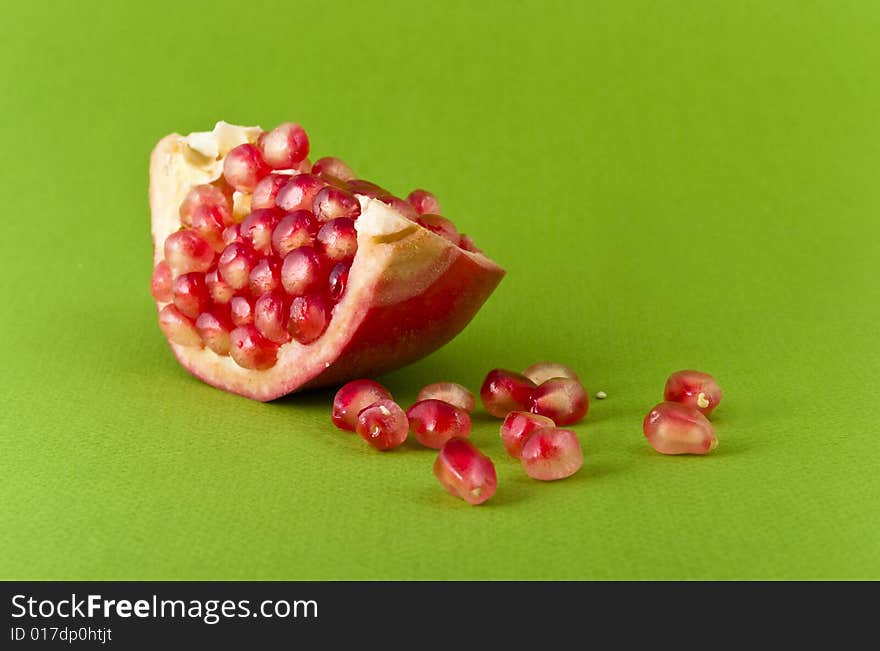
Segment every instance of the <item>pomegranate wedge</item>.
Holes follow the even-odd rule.
[[[298,125],[288,123],[271,132],[219,122],[211,132],[166,136],[153,149],[150,165],[150,201],[154,247],[152,291],[162,318],[161,327],[176,357],[191,374],[216,387],[264,402],[306,388],[339,384],[354,378],[378,375],[417,360],[448,342],[467,325],[503,277],[504,271],[474,247],[467,235],[453,242],[449,230],[442,235],[414,220],[425,203],[423,190],[415,207],[377,185],[360,179],[339,159],[324,158],[312,168],[308,158],[309,141]],[[239,327],[231,333],[230,346],[218,345],[217,328],[206,327],[219,319],[224,323],[229,319]],[[255,315],[242,317],[240,307],[249,307]]]

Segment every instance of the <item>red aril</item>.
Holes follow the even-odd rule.
[[[331,220],[323,224],[317,234],[317,240],[325,257],[333,263],[352,259],[357,251],[357,234],[354,221],[344,217]]]
[[[411,221],[419,221],[419,215],[413,206],[404,200],[394,196],[387,196],[380,199],[394,210],[407,219]]]
[[[164,244],[164,253],[165,261],[173,272],[177,274],[192,272],[204,272],[209,270],[214,260],[214,252],[204,239],[191,230],[180,230],[169,235]]]
[[[539,385],[548,380],[554,378],[569,378],[579,382],[580,380],[576,372],[565,365],[547,361],[543,361],[532,365],[523,371],[523,375],[532,380],[535,384]]]
[[[318,224],[310,210],[298,210],[284,216],[279,222],[272,233],[272,247],[277,256],[284,257],[291,251],[302,246],[311,246],[314,242],[318,228]]]
[[[306,132],[300,125],[293,123],[285,123],[262,135],[259,141],[259,145],[263,158],[268,165],[274,169],[289,169],[293,168],[307,157],[309,152],[309,142]]]
[[[292,177],[288,183],[279,190],[276,196],[276,206],[287,212],[291,212],[304,209],[312,211],[314,200],[320,190],[327,185],[323,179],[311,174],[300,174]]]
[[[216,305],[225,305],[229,303],[236,291],[220,278],[218,269],[214,269],[205,275],[205,282],[212,302]]]
[[[237,146],[225,156],[223,167],[223,175],[228,184],[239,192],[251,193],[262,178],[269,173],[269,169],[262,157],[261,153],[254,145],[248,143]]]
[[[224,249],[218,261],[217,268],[221,279],[232,288],[238,290],[245,288],[249,281],[250,272],[255,265],[257,257],[249,245],[242,242],[233,242]]]
[[[211,184],[201,184],[193,187],[186,195],[179,208],[180,223],[187,227],[192,225],[192,217],[199,208],[208,207],[215,208],[223,217],[222,222],[231,223],[231,204],[227,195],[221,188]]]
[[[373,198],[385,199],[392,196],[390,192],[376,184],[366,180],[360,179],[352,179],[346,182],[350,192]]]
[[[413,206],[419,215],[430,214],[440,215],[442,212],[439,202],[433,194],[423,189],[418,189],[411,192],[407,197],[407,202]]]
[[[408,425],[407,418],[400,406],[390,399],[380,399],[361,410],[358,414],[356,430],[359,435],[372,446],[382,452],[399,446],[406,440],[408,433]]]
[[[419,400],[407,410],[406,415],[409,422],[409,430],[422,445],[430,448],[439,449],[452,437],[468,438],[471,431],[471,421],[467,412],[446,402],[435,399]]]
[[[334,186],[326,186],[317,193],[313,202],[312,211],[316,219],[320,222],[326,222],[339,218],[356,219],[360,214],[360,204],[353,194]]]
[[[230,316],[232,321],[235,326],[245,326],[253,323],[254,319],[254,307],[253,302],[244,296],[233,296],[230,302]]]
[[[277,346],[263,337],[254,325],[246,325],[235,328],[230,334],[231,343],[230,350],[230,355],[237,364],[243,368],[254,370],[265,370],[275,365],[277,353]]]
[[[671,374],[667,380],[664,391],[664,397],[666,401],[677,402],[687,405],[699,410],[704,416],[709,417],[722,399],[722,391],[715,379],[709,374],[693,370],[683,370]]]
[[[310,344],[319,338],[326,328],[329,320],[327,301],[319,294],[309,294],[295,297],[291,303],[289,311],[289,317],[287,328],[290,335],[296,341],[304,345]]]
[[[259,297],[254,304],[254,314],[253,321],[258,330],[265,338],[274,343],[282,344],[290,341],[290,335],[287,330],[287,312],[288,308],[284,297],[278,292],[269,292]]]
[[[254,187],[251,203],[251,210],[264,209],[275,207],[276,198],[279,192],[290,180],[292,176],[285,174],[277,174],[273,173],[266,176]]]
[[[472,413],[475,406],[475,398],[472,392],[460,384],[449,382],[439,382],[425,386],[418,395],[417,400],[419,401],[431,399],[441,400],[461,409],[468,413]]]
[[[204,274],[192,272],[178,276],[173,283],[173,302],[180,312],[191,319],[194,319],[209,306],[210,299],[206,285]]]
[[[328,277],[328,295],[332,301],[338,301],[345,293],[350,267],[350,262],[339,262],[333,266]]]
[[[693,454],[702,455],[708,453],[717,447],[718,442],[712,425],[704,415],[696,408],[678,402],[664,402],[657,405],[648,413],[643,422],[643,432],[654,449],[663,454],[675,455],[680,454]]]
[[[158,302],[167,302],[172,300],[172,276],[171,271],[166,262],[163,261],[155,266],[151,280],[151,285],[150,289],[152,297]]]
[[[227,227],[223,220],[223,216],[217,208],[212,206],[202,206],[195,210],[192,216],[192,230],[208,243],[215,252],[221,252],[226,245],[223,238],[223,233],[226,227]]]
[[[358,413],[367,406],[381,399],[392,399],[390,392],[383,386],[377,382],[367,379],[360,379],[350,381],[341,387],[335,395],[332,409],[331,420],[337,428],[353,432],[356,430]]]
[[[239,226],[239,232],[243,242],[249,245],[256,252],[263,255],[272,255],[272,238],[273,232],[282,214],[277,208],[270,208],[252,211]]]
[[[332,157],[324,157],[315,161],[311,169],[312,174],[327,176],[347,182],[355,178],[355,174],[348,165],[338,158]]]
[[[508,454],[515,458],[520,458],[523,446],[530,435],[536,430],[549,427],[555,427],[554,421],[547,417],[521,411],[516,411],[508,414],[501,426],[500,431],[501,439]]]
[[[575,433],[569,430],[552,427],[548,427],[533,432],[528,438],[523,446],[520,458],[525,472],[532,478],[545,481],[557,480],[571,476],[579,470],[583,463],[583,455],[578,438]]]
[[[439,215],[433,214],[425,214],[418,218],[418,222],[424,227],[456,245],[460,242],[460,235],[454,224],[449,220]]]
[[[186,347],[202,347],[202,342],[198,332],[191,320],[181,313],[175,305],[169,304],[160,310],[159,315],[159,325],[166,337],[173,343]]]
[[[575,423],[583,419],[589,408],[589,400],[586,392],[578,380],[567,378],[552,378],[544,382],[535,389],[529,401],[529,411],[551,418],[558,425],[567,425]]]
[[[205,346],[218,355],[225,356],[229,354],[231,343],[230,333],[233,327],[228,318],[220,310],[216,310],[208,312],[204,312],[199,315],[195,322],[195,327]]]
[[[325,284],[326,276],[326,260],[312,247],[304,246],[296,249],[287,254],[284,259],[281,272],[281,282],[286,292],[292,296],[298,296],[317,291]]]
[[[226,246],[235,243],[240,243],[243,241],[240,235],[240,231],[239,224],[233,224],[224,229],[222,236],[223,241]]]
[[[255,298],[279,288],[280,282],[281,260],[275,256],[260,259],[250,271],[248,284],[250,293]]]
[[[433,467],[435,476],[447,492],[473,505],[481,504],[489,499],[495,494],[497,486],[497,478],[494,466],[490,458],[481,453],[467,438],[452,438],[443,445]]]
[[[494,369],[487,375],[481,388],[480,395],[485,408],[489,414],[498,418],[504,418],[512,411],[529,411],[531,398],[537,386],[525,376],[518,373],[502,369]]]

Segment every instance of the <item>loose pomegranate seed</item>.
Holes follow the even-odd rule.
[[[579,470],[583,463],[583,455],[577,435],[570,430],[548,427],[534,432],[529,436],[522,448],[521,459],[524,470],[532,478],[545,481],[557,480],[571,476]]]
[[[275,207],[275,203],[277,195],[281,188],[287,184],[290,180],[292,176],[285,174],[269,174],[260,181],[254,189],[251,201],[251,209],[254,210],[271,208]]]
[[[213,269],[205,275],[205,282],[211,299],[214,303],[223,305],[229,303],[235,292],[236,291],[220,278],[219,273],[217,269]]]
[[[276,197],[276,206],[287,212],[291,212],[303,209],[312,210],[314,200],[320,190],[326,186],[326,181],[317,176],[310,174],[300,174],[293,177],[278,193]]]
[[[291,301],[287,330],[294,340],[304,345],[310,344],[321,336],[326,329],[329,319],[329,311],[325,300],[319,294],[310,294],[303,296],[298,296]]]
[[[342,181],[349,181],[355,178],[354,172],[340,159],[333,157],[324,157],[315,161],[311,169],[311,173],[329,176]]]
[[[356,431],[364,440],[377,449],[383,451],[398,447],[406,440],[408,433],[408,423],[406,415],[397,403],[390,399],[383,398],[364,408],[358,413]]]
[[[195,321],[195,326],[204,344],[211,350],[218,355],[225,356],[229,354],[231,344],[230,333],[232,329],[232,324],[224,314],[218,310],[214,310],[201,313]]]
[[[280,280],[281,260],[275,257],[270,257],[259,260],[250,272],[248,285],[252,296],[257,297],[277,289],[280,285]]]
[[[159,313],[159,325],[168,340],[176,344],[187,347],[202,347],[202,341],[193,323],[172,304],[167,304]]]
[[[265,339],[253,325],[245,325],[234,329],[230,334],[231,343],[230,356],[241,367],[253,370],[265,370],[275,365],[277,358],[277,345]]]
[[[664,402],[655,406],[644,419],[643,432],[654,449],[663,454],[706,454],[717,447],[718,442],[713,427],[706,417],[697,409],[681,403],[673,402]]]
[[[575,371],[564,365],[547,361],[543,361],[532,365],[523,371],[523,374],[535,383],[539,385],[548,380],[554,378],[570,378],[577,381],[580,381],[579,377]]]
[[[449,382],[439,382],[425,386],[419,393],[417,399],[419,401],[431,399],[441,400],[459,408],[469,413],[472,412],[475,406],[475,398],[472,392],[460,384]]]
[[[413,206],[404,200],[394,196],[380,198],[382,202],[387,204],[407,219],[415,222],[419,220],[419,214]]]
[[[468,235],[462,234],[458,246],[464,250],[470,252],[483,254],[482,250],[477,247],[472,239]]]
[[[334,301],[338,301],[344,295],[347,285],[350,268],[350,262],[339,262],[332,267],[328,279],[328,295]]]
[[[291,169],[306,158],[309,152],[309,142],[306,132],[300,125],[293,123],[284,123],[270,131],[261,135],[258,144],[262,152],[263,158],[269,166],[275,169]]]
[[[544,382],[535,389],[529,402],[530,412],[551,418],[558,425],[568,425],[580,421],[586,414],[589,408],[589,401],[587,393],[579,382],[570,378],[552,378]]]
[[[348,185],[352,193],[367,196],[373,198],[380,198],[384,199],[392,196],[390,192],[379,186],[371,182],[360,179],[353,179],[348,181]]]
[[[230,314],[232,322],[236,326],[245,326],[253,323],[254,317],[254,307],[252,302],[243,296],[233,296],[230,302]]]
[[[304,158],[295,168],[301,173],[311,173],[312,169],[312,164],[309,158]]]
[[[193,272],[178,276],[173,283],[173,302],[180,312],[191,319],[195,319],[209,304],[210,297],[206,286],[204,274]]]
[[[298,296],[313,292],[323,287],[326,281],[327,274],[324,262],[320,254],[311,247],[306,246],[295,249],[286,255],[282,264],[281,279],[285,291],[292,296]]]
[[[424,227],[451,242],[457,246],[460,241],[460,235],[453,222],[439,215],[433,214],[425,214],[418,218],[418,222]]]
[[[227,196],[222,189],[210,184],[201,184],[193,187],[187,194],[180,206],[179,213],[181,224],[188,227],[192,225],[192,217],[197,209],[203,207],[215,207],[223,216],[222,222],[231,223],[231,206]]]
[[[501,369],[493,369],[486,377],[480,391],[480,396],[486,410],[489,414],[498,418],[504,418],[512,411],[528,411],[532,394],[537,387],[531,380],[521,374]]]
[[[439,449],[450,439],[454,437],[468,438],[471,431],[471,419],[466,411],[441,400],[433,399],[419,400],[407,410],[406,415],[409,422],[409,430],[422,445],[430,448]]]
[[[352,194],[334,186],[326,186],[317,193],[314,200],[312,210],[316,219],[320,222],[327,222],[334,219],[346,217],[355,220],[360,214],[360,205],[358,201]]]
[[[205,240],[191,230],[180,230],[169,235],[164,244],[165,261],[174,273],[178,274],[192,272],[206,272],[212,265],[215,253]]]
[[[494,495],[497,487],[497,478],[494,466],[490,458],[482,454],[469,440],[462,438],[452,438],[443,445],[433,467],[434,474],[447,492],[474,505],[483,503]]]
[[[281,212],[276,208],[253,210],[240,225],[239,229],[242,240],[249,245],[256,251],[264,255],[272,254],[272,234],[281,217]]]
[[[225,228],[222,234],[222,238],[225,245],[227,246],[234,243],[239,243],[243,241],[241,237],[239,224],[234,224]]]
[[[251,247],[244,243],[232,243],[225,248],[219,259],[218,270],[221,278],[233,289],[239,290],[247,286],[250,273],[256,262],[256,258]]]
[[[150,291],[155,300],[161,302],[167,302],[172,300],[172,276],[171,271],[164,259],[155,266],[151,280]]]
[[[555,427],[554,421],[547,417],[527,412],[518,411],[509,413],[505,419],[500,429],[501,438],[505,448],[509,455],[516,458],[521,458],[522,448],[529,436],[536,430],[549,427]]]
[[[317,234],[317,239],[326,258],[333,262],[352,259],[357,251],[357,234],[354,221],[344,217],[331,220],[323,224]]]
[[[201,206],[195,210],[192,216],[191,223],[192,230],[205,240],[215,252],[221,252],[226,245],[223,238],[223,232],[226,227],[223,221],[223,217],[219,209],[213,206]]]
[[[664,396],[665,400],[685,404],[697,409],[708,418],[722,400],[722,391],[715,379],[709,374],[693,370],[683,370],[674,373],[669,377],[665,385]]]
[[[263,336],[274,343],[283,344],[291,339],[286,327],[287,311],[284,298],[279,292],[269,292],[258,298],[254,305],[254,324]]]
[[[311,246],[314,242],[318,228],[318,224],[310,210],[297,210],[283,217],[272,233],[272,247],[276,254],[282,258],[291,251],[302,246]]]
[[[415,209],[419,215],[428,214],[433,214],[440,215],[442,212],[439,202],[433,194],[423,189],[416,189],[409,194],[406,199]]]
[[[350,381],[341,387],[335,395],[332,409],[331,420],[337,428],[353,432],[356,431],[358,413],[367,406],[381,399],[392,399],[390,392],[380,384],[372,380],[364,379]]]
[[[269,169],[257,147],[249,143],[245,143],[234,148],[225,156],[223,168],[223,178],[236,190],[243,193],[251,193],[262,178],[269,174]]]

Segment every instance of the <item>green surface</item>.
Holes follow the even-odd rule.
[[[878,423],[880,220],[880,3],[864,2],[663,2],[127,3],[3,2],[0,17],[0,195],[3,201],[0,456],[0,578],[121,579],[599,579],[880,578],[880,496]],[[260,405],[194,381],[177,365],[160,334],[147,288],[152,260],[146,192],[148,151],[164,133],[209,129],[217,119],[268,126],[293,118],[307,127],[315,155],[340,154],[363,175],[402,193],[421,185],[438,193],[447,213],[510,273],[467,330],[441,352],[383,379],[405,405],[424,383],[449,378],[473,388],[492,366],[518,369],[545,357],[575,366],[591,391],[608,391],[578,427],[587,458],[579,476],[549,485],[531,481],[502,451],[495,422],[478,412],[473,438],[495,461],[501,485],[493,501],[476,509],[445,495],[430,472],[435,453],[411,445],[383,455],[329,426],[329,390]],[[707,458],[670,458],[653,453],[640,433],[643,414],[659,399],[668,372],[689,366],[714,373],[726,392],[715,421],[721,447]]]

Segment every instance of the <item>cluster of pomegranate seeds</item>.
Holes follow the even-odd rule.
[[[164,305],[160,311],[160,326],[171,342],[185,347],[206,347],[221,357],[228,355],[243,368],[261,370],[273,367],[277,360],[278,348],[293,340],[305,346],[319,339],[330,323],[335,305],[344,297],[358,245],[356,223],[361,211],[357,193],[382,200],[403,215],[468,251],[477,251],[469,237],[460,235],[452,222],[441,215],[437,197],[422,189],[412,191],[405,201],[372,182],[356,179],[353,171],[340,159],[328,156],[309,163],[309,139],[299,124],[286,123],[259,135],[255,143],[244,143],[230,150],[223,160],[223,175],[212,183],[193,186],[179,205],[180,228],[164,241],[164,259],[156,265],[151,281],[151,294]],[[242,205],[251,207],[243,220],[235,215]]]
[[[697,371],[687,370],[673,373],[666,382],[664,393],[665,401],[657,405],[648,413],[643,422],[643,432],[652,447],[661,454],[707,454],[716,448],[718,443],[713,426],[707,418],[718,405],[722,396],[721,388],[711,375]]]
[[[480,394],[487,412],[498,418],[504,418],[510,413],[516,411],[527,411],[550,418],[558,425],[568,425],[581,421],[589,410],[589,398],[576,373],[566,366],[550,362],[541,362],[527,368],[522,374],[502,369],[495,369],[489,372],[483,383]]]

